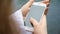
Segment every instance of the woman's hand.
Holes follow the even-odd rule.
[[[43,17],[42,17],[40,22],[36,22],[38,21],[33,18],[30,19],[30,22],[33,24],[34,28],[34,34],[47,34],[47,30],[46,21],[46,17],[48,9],[49,3],[51,1],[44,1],[40,2],[43,3],[47,5],[46,9],[44,13]],[[29,2],[22,7],[22,13],[24,18],[25,18],[27,14],[30,9],[31,5],[33,4],[34,0],[29,0]]]
[[[47,27],[46,20],[46,16],[44,15],[41,19],[41,21],[40,22],[36,22],[38,21],[33,18],[30,18],[30,22],[32,23],[34,27],[34,31],[33,34],[47,34]]]
[[[47,34],[47,28],[46,17],[49,5],[49,2],[51,1],[44,1],[40,2],[43,3],[47,5],[47,6],[45,10],[44,14],[41,19],[40,22],[36,22],[38,21],[33,18],[30,18],[30,22],[32,23],[34,27],[34,31],[33,34]]]
[[[40,3],[46,4],[46,8],[44,14],[47,15],[49,6],[50,4],[50,0],[45,0]]]
[[[32,5],[34,1],[35,0],[30,0],[21,8],[24,19],[25,19],[26,16],[30,9],[30,8]],[[47,5],[46,9],[44,13],[46,15],[48,11],[49,3],[51,1],[47,0],[45,0],[39,3],[43,3]]]
[[[26,16],[30,9],[30,8],[32,5],[34,1],[35,0],[29,0],[21,9],[24,19],[25,19]]]

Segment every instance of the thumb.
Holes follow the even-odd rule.
[[[32,26],[37,26],[38,24],[38,23],[35,19],[31,17],[30,20],[30,22],[34,25]]]

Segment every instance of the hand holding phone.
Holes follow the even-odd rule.
[[[44,13],[46,6],[45,4],[38,3],[34,3],[31,7],[29,12],[26,17],[25,22],[25,26],[26,28],[24,29],[31,31],[33,30],[33,27],[31,23],[30,24],[30,19],[31,17],[34,18],[39,22]]]

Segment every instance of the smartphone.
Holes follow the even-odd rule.
[[[33,30],[33,26],[30,22],[30,19],[31,17],[35,19],[39,22],[44,13],[44,12],[46,8],[46,4],[38,3],[34,3],[31,7],[29,13],[28,13],[24,22],[26,28],[24,29],[32,31]]]

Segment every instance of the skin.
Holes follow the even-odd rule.
[[[30,0],[21,8],[23,16],[24,17],[26,17],[27,14],[30,9],[31,5],[33,4],[34,0]]]
[[[46,17],[48,10],[50,0],[44,0],[40,2],[46,4],[47,7],[46,8],[44,14],[41,19],[39,23],[38,23],[36,19],[35,21],[35,19],[31,17],[30,20],[30,21],[33,25],[34,26],[34,30],[33,34],[47,34],[47,28]],[[34,1],[35,0],[30,0],[21,8],[24,19],[25,19],[26,16],[30,8]]]

